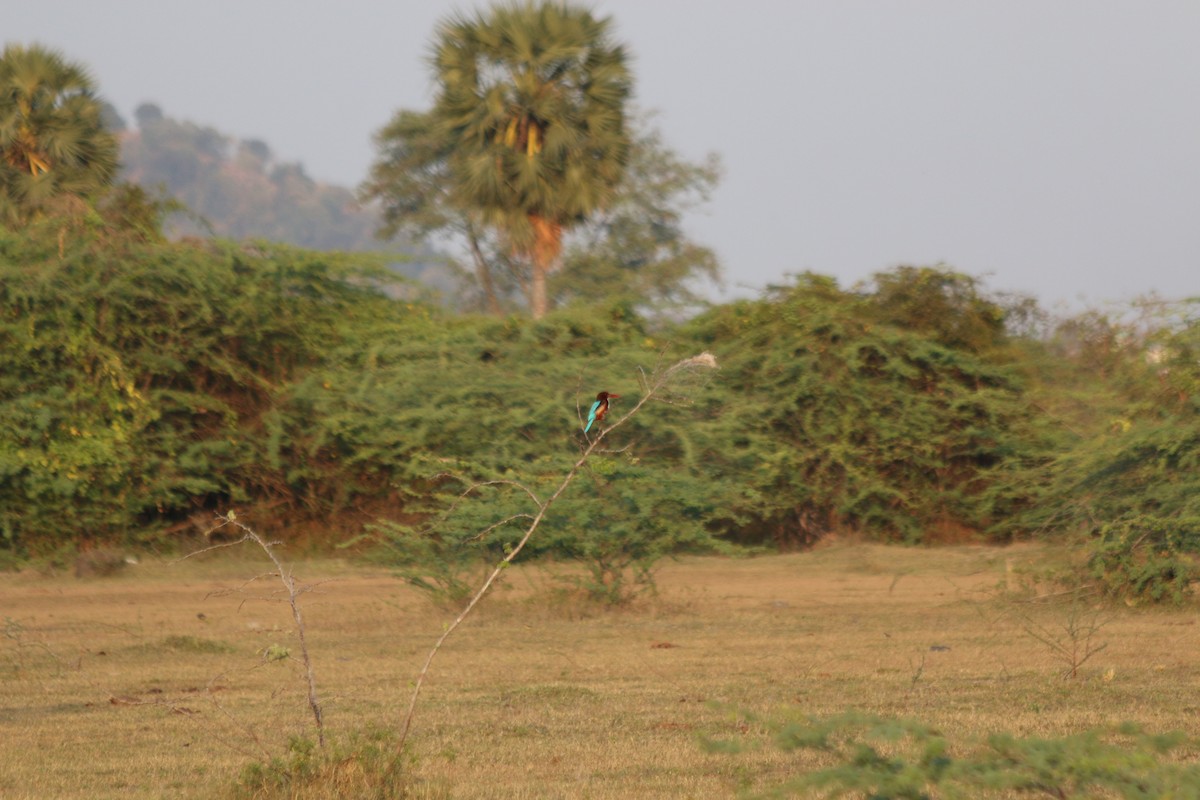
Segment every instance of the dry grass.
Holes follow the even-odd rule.
[[[765,747],[736,757],[703,751],[698,737],[761,738],[735,711],[833,713],[849,709],[922,719],[951,734],[1007,730],[1020,735],[1062,733],[1127,719],[1154,729],[1197,732],[1200,635],[1193,610],[1106,609],[1095,641],[1108,643],[1070,682],[1057,655],[1027,634],[1031,621],[1053,632],[1067,620],[1065,606],[1003,597],[1006,561],[1039,562],[1046,554],[1037,548],[924,550],[843,544],[805,554],[740,560],[698,558],[669,565],[659,575],[660,597],[642,608],[599,614],[552,593],[543,570],[521,566],[448,643],[432,671],[411,735],[413,796],[465,798],[722,798],[783,781],[802,757]],[[313,734],[298,661],[263,659],[267,648],[295,647],[289,608],[270,580],[246,581],[265,568],[251,556],[142,565],[107,578],[4,576],[0,586],[0,798],[221,797],[247,762],[284,751],[288,736]],[[448,616],[384,573],[328,560],[297,565],[297,578],[322,583],[302,600],[329,733],[336,741],[372,727],[396,728],[406,707],[411,680]]]

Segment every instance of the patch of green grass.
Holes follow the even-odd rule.
[[[226,643],[189,635],[169,635],[162,640],[161,646],[165,649],[180,653],[215,654],[235,653],[236,648]]]
[[[243,769],[232,791],[232,797],[250,800],[339,800],[346,798],[365,800],[388,800],[412,796],[408,790],[405,765],[395,746],[395,738],[389,730],[372,730],[361,733],[355,732],[343,740],[330,741],[324,749],[318,748],[311,739],[293,736],[285,753],[265,762],[254,761]],[[431,798],[435,796],[426,792],[422,796]]]

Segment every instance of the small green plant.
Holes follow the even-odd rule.
[[[445,608],[461,608],[469,599],[477,577],[486,567],[486,545],[477,537],[456,537],[452,535],[439,535],[433,531],[388,520],[382,520],[368,526],[368,534],[376,539],[381,545],[370,557],[395,569],[397,575],[414,587],[425,593],[435,605]]]
[[[767,796],[867,797],[876,800],[931,800],[935,798],[999,798],[1017,795],[1060,799],[1106,797],[1134,800],[1167,797],[1195,797],[1200,790],[1200,765],[1173,759],[1171,753],[1195,746],[1184,734],[1155,735],[1129,723],[1058,737],[1020,737],[1000,732],[984,738],[958,739],[922,722],[852,712],[823,718],[809,717],[763,723],[781,750],[798,753],[803,760],[795,778],[769,792]],[[735,752],[741,749],[737,742],[718,741],[705,743],[712,751]],[[820,753],[819,759],[808,759],[804,753]]]
[[[165,638],[162,643],[164,648],[175,652],[205,654],[225,654],[234,652],[235,648],[227,643],[188,635],[173,635]]]
[[[546,539],[553,551],[571,558],[583,566],[583,571],[569,574],[560,579],[584,594],[589,602],[611,608],[623,606],[656,591],[655,571],[665,559],[678,554],[692,552],[731,552],[731,546],[717,539],[704,523],[719,513],[718,506],[724,495],[720,487],[703,484],[678,474],[676,469],[650,467],[628,453],[594,457],[588,466],[588,489],[564,500],[561,517],[571,521],[571,527],[550,528]]]
[[[393,733],[377,730],[352,735],[347,741],[331,741],[324,747],[319,747],[313,740],[302,737],[293,737],[284,756],[249,764],[243,770],[232,792],[235,798],[261,800],[307,798],[311,800],[345,798],[351,797],[366,800],[390,800],[408,795],[404,771],[394,748]]]
[[[263,649],[262,653],[264,661],[271,662],[283,661],[291,657],[291,653],[290,648],[277,644],[272,644]]]

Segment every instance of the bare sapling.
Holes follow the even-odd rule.
[[[543,500],[530,488],[517,481],[503,481],[523,490],[533,502],[534,512],[528,516],[529,522],[519,540],[490,572],[457,616],[445,628],[430,650],[415,681],[406,713],[403,719],[397,749],[402,752],[413,721],[423,685],[433,661],[445,642],[471,613],[504,571],[512,564],[537,530],[548,512],[611,432],[620,427],[639,413],[644,406],[652,400],[676,402],[671,390],[672,384],[685,376],[704,373],[717,368],[717,360],[709,353],[705,352],[676,363],[666,369],[658,368],[650,374],[640,370],[639,381],[643,395],[630,410],[607,427],[600,427],[590,439],[584,432],[584,446],[581,454],[550,495]],[[497,482],[470,487],[464,495],[484,485],[493,485]],[[584,428],[581,415],[580,428]],[[524,515],[503,521],[507,522]]]
[[[292,573],[277,555],[274,548],[280,542],[268,542],[255,531],[237,518],[233,510],[224,515],[217,515],[218,524],[212,530],[217,530],[226,526],[236,527],[243,533],[241,538],[208,547],[189,554],[186,558],[217,549],[236,546],[250,541],[264,551],[275,567],[275,572],[264,577],[276,576],[282,582],[295,625],[307,687],[307,702],[314,720],[318,744],[323,747],[325,742],[322,707],[319,701],[314,667],[310,655],[306,638],[306,629],[298,598],[312,587],[297,583]]]
[[[1043,624],[1027,615],[1024,619],[1024,630],[1027,635],[1046,646],[1050,651],[1064,666],[1062,677],[1068,679],[1077,679],[1081,667],[1094,656],[1108,648],[1107,642],[1094,642],[1095,638],[1106,622],[1101,616],[1101,611],[1095,608],[1089,610],[1084,607],[1084,598],[1076,591],[1058,626],[1054,627]]]

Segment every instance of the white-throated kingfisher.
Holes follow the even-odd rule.
[[[587,423],[584,430],[585,434],[588,432],[594,423],[602,421],[609,411],[610,401],[619,399],[620,395],[615,394],[604,391],[602,391],[597,394],[596,400],[589,409]]]

